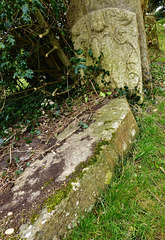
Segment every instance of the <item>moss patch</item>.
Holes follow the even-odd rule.
[[[102,147],[106,145],[108,145],[111,143],[108,141],[104,140],[100,142],[96,144],[96,145],[94,148],[94,152],[92,156],[85,162],[79,164],[76,168],[75,172],[70,176],[67,178],[71,178],[70,179],[66,185],[61,189],[56,191],[56,193],[46,199],[43,205],[47,207],[48,211],[52,211],[63,199],[67,198],[68,195],[72,188],[72,182],[77,182],[78,179],[82,179],[82,178],[84,174],[83,169],[88,167],[96,163],[101,151],[103,150]],[[34,218],[35,217],[31,217],[33,221]]]
[[[32,214],[30,220],[31,224],[32,224],[36,221],[39,216],[39,213],[36,212]]]
[[[94,151],[91,157],[85,162],[80,163],[76,168],[76,170],[73,174],[72,176],[77,177],[75,178],[81,179],[83,176],[84,172],[82,170],[96,163],[98,159],[98,155],[99,156],[101,151],[103,150],[102,147],[110,144],[110,142],[105,140],[103,140],[96,144],[95,148],[94,146]]]
[[[61,201],[67,197],[69,193],[72,188],[72,186],[71,181],[67,184],[68,185],[59,190],[56,190],[58,191],[47,199],[45,200],[44,205],[45,206],[47,207],[48,211],[52,211]]]
[[[112,172],[110,171],[108,171],[105,177],[105,184],[108,184],[106,185],[110,184],[112,177]]]

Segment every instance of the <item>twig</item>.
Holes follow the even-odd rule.
[[[68,4],[67,0],[64,0],[64,6],[65,4],[66,8],[69,8],[69,4]]]
[[[0,147],[0,152],[3,152],[6,148],[7,150],[8,146],[3,147],[5,146],[1,147],[3,146]]]
[[[49,95],[47,96],[52,96],[52,93],[49,92],[45,90],[41,89],[40,88],[41,93],[42,91],[43,93]]]
[[[162,167],[158,167],[163,171],[161,172],[165,173],[165,171]]]
[[[13,135],[12,135],[3,142],[6,143],[16,135],[16,133]]]
[[[155,197],[155,199],[159,202],[165,207],[165,206],[157,196],[153,194],[150,190],[148,190],[151,194],[151,195]]]
[[[12,148],[10,144],[10,165],[12,162]]]
[[[4,99],[2,107],[1,107],[0,111],[1,113],[3,109],[4,109],[6,101],[6,91],[4,89]]]
[[[36,152],[40,152],[40,150],[33,149],[31,150],[26,150],[22,151],[16,150],[11,152],[14,153],[28,153],[26,152],[30,153],[33,153],[35,151]],[[1,159],[5,156],[9,154],[7,153],[6,153],[2,155],[0,159]]]
[[[67,84],[67,89],[69,89],[69,85],[68,76],[68,66],[67,69],[67,74],[66,78]],[[68,91],[68,98],[70,98],[70,95]]]
[[[97,96],[99,96],[99,94],[98,94],[94,85],[92,81],[90,79],[90,82]]]
[[[58,94],[58,96],[69,92],[70,91],[74,88],[75,88],[75,86],[74,84],[71,88],[65,91],[60,93],[56,93],[57,96]]]
[[[3,92],[4,90],[4,99],[3,104],[0,110],[1,113],[4,108],[6,100],[6,90],[4,88]],[[0,73],[2,83],[3,82],[3,78],[1,72]]]
[[[34,91],[35,90],[36,91],[42,89],[40,88],[44,88],[48,85],[51,85],[57,83],[63,82],[65,80],[60,80],[52,82],[48,83],[45,83],[41,86],[40,87],[32,88],[19,92],[13,93],[11,94],[12,96],[24,93],[30,91]]]

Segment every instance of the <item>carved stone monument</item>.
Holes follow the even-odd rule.
[[[157,28],[156,19],[155,17],[151,15],[147,15],[146,18],[146,22],[147,28],[146,26],[147,38],[147,43],[149,48],[159,49],[159,45],[158,32]]]
[[[75,48],[80,48],[85,50],[90,46],[97,57],[100,50],[104,53],[103,67],[110,71],[112,86],[122,87],[122,86],[126,85],[131,89],[137,86],[140,91],[142,91],[142,76],[145,83],[149,78],[149,65],[145,31],[143,17],[142,6],[141,8],[142,0],[82,0],[84,1],[71,0],[71,1],[68,13],[68,22],[72,35]]]
[[[75,49],[83,49],[86,53],[90,47],[94,53],[94,57],[98,58],[101,52],[103,53],[103,59],[101,63],[104,69],[110,71],[110,76],[104,80],[111,81],[112,88],[122,88],[126,86],[130,89],[137,87],[140,92],[142,92],[142,79],[141,66],[140,51],[138,39],[138,34],[136,17],[135,13],[129,11],[113,8],[105,8],[100,10],[91,12],[84,16],[79,20],[76,23],[71,29],[72,35],[72,40],[73,40]],[[87,56],[87,65],[91,63],[91,58]],[[101,85],[101,79],[97,79],[100,85]]]

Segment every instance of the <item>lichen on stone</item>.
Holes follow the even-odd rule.
[[[112,173],[109,169],[105,176],[105,182],[104,183],[108,185],[109,184],[110,184],[112,177]]]

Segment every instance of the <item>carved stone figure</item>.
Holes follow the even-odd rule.
[[[136,14],[135,19],[136,17],[138,25],[137,30],[138,40],[140,49],[141,67],[142,71],[143,79],[144,82],[148,82],[149,78],[150,78],[149,71],[149,63],[147,47],[145,30],[144,26],[143,13],[142,8],[145,1],[145,7],[147,1],[145,0],[78,0],[80,1],[75,0],[71,0],[69,9],[68,14],[68,23],[71,29],[81,18],[81,21],[84,16],[85,16],[94,11],[96,11],[107,8],[117,8],[122,10],[126,10]],[[113,35],[117,33],[119,38],[119,33],[115,32],[113,32]],[[124,27],[122,20],[121,23],[122,28]],[[104,20],[106,24],[107,23],[107,19],[105,18]],[[84,27],[82,23],[82,28]]]
[[[71,29],[72,37],[74,44],[74,49],[83,49],[85,53],[90,47],[94,53],[94,57],[98,58],[101,52],[103,53],[102,67],[110,72],[110,76],[104,80],[108,82],[111,81],[111,87],[116,88],[120,88],[126,86],[130,89],[137,87],[142,94],[142,80],[141,65],[140,52],[138,38],[139,37],[136,18],[136,14],[132,12],[115,8],[105,8],[100,10],[91,12],[84,16],[78,21],[74,25]],[[87,65],[91,63],[91,58],[87,55]],[[101,77],[96,80],[101,86]]]

